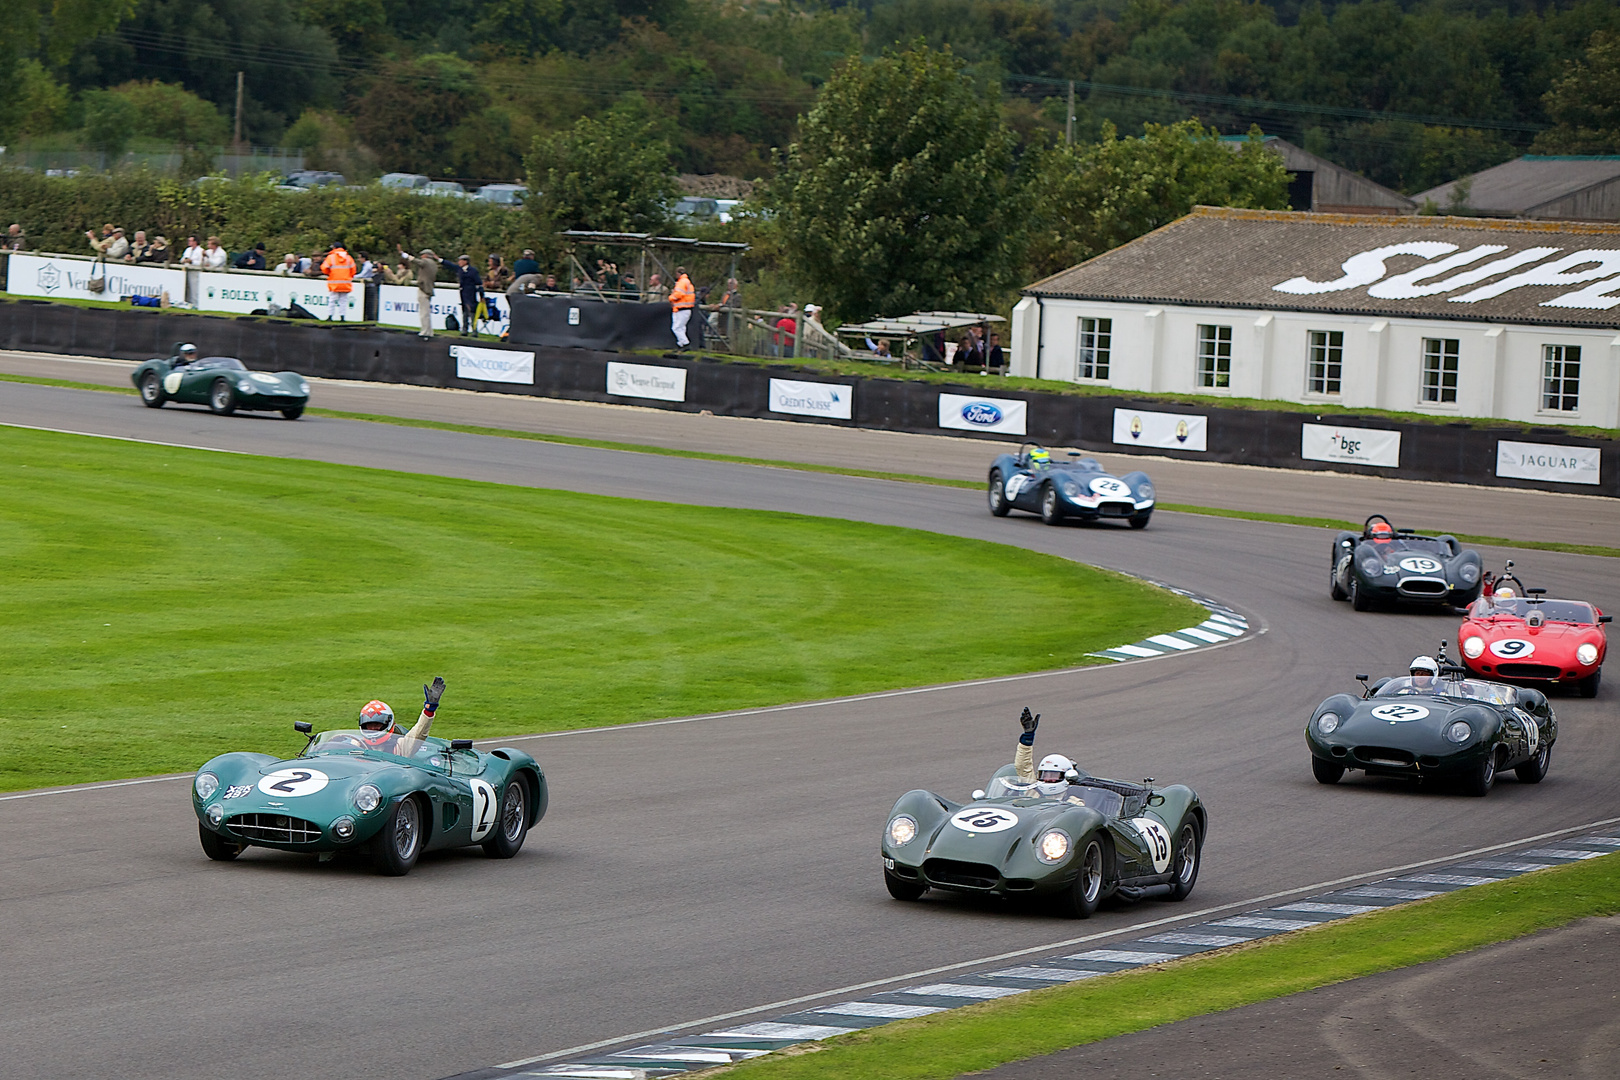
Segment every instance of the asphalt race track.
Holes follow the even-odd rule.
[[[1159,579],[1228,602],[1264,631],[1230,645],[1146,662],[524,741],[552,782],[551,812],[511,863],[465,853],[430,856],[405,880],[378,879],[359,866],[253,851],[234,864],[209,864],[198,848],[185,778],[0,799],[0,915],[8,977],[0,988],[0,1077],[204,1077],[314,1074],[422,1080],[706,1020],[980,958],[1175,916],[1179,906],[1157,901],[1107,910],[1086,924],[945,898],[900,905],[884,892],[875,848],[886,811],[899,792],[924,785],[961,798],[1010,757],[1022,703],[1045,714],[1037,748],[1068,753],[1097,774],[1192,783],[1206,799],[1212,822],[1203,872],[1187,913],[1620,815],[1620,741],[1612,680],[1597,699],[1556,698],[1561,733],[1548,780],[1534,788],[1506,779],[1483,801],[1356,778],[1329,790],[1312,781],[1301,731],[1308,710],[1359,672],[1391,673],[1456,632],[1454,615],[1356,613],[1326,596],[1327,531],[1160,512],[1147,530],[1043,526],[1032,517],[991,518],[982,493],[309,417],[296,423],[172,408],[148,411],[127,395],[0,384],[0,422],[667,501],[827,514],[1006,542]],[[1611,559],[1540,552],[1483,550],[1488,565],[1512,555],[1528,582],[1620,608],[1620,585]],[[1477,513],[1481,490],[1428,486],[1436,512]],[[1347,498],[1342,516],[1355,519],[1382,507]],[[364,687],[355,696],[403,696],[414,687]],[[448,697],[438,726],[453,736],[457,716]],[[265,747],[294,746],[290,731],[270,730]],[[1199,501],[1160,484],[1165,501]],[[775,456],[763,424],[759,457]]]

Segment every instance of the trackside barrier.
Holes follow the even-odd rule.
[[[421,341],[412,332],[287,320],[77,307],[34,300],[0,300],[0,348],[137,360],[168,355],[175,340],[193,340],[204,354],[234,355],[255,370],[291,370],[315,377],[402,383],[574,400],[637,404],[656,408],[931,434],[943,433],[940,394],[1025,404],[1025,432],[948,430],[952,436],[1008,441],[1019,438],[1107,453],[1138,453],[1175,458],[1620,497],[1620,440],[1571,434],[1562,429],[1401,422],[1384,417],[1319,417],[1309,413],[1196,406],[1111,395],[1060,395],[1006,389],[993,380],[947,385],[909,380],[828,375],[791,364],[753,365],[689,356],[654,357],[584,349],[506,345],[451,336]],[[1302,434],[1307,424],[1340,430],[1344,446],[1358,441],[1356,431],[1368,431],[1368,445],[1388,443],[1390,432],[1399,432],[1398,467],[1383,467],[1346,460],[1311,460],[1302,456]],[[534,354],[534,384],[496,383],[460,378],[449,347],[458,344]],[[853,399],[848,420],[773,411],[771,379],[827,383],[848,387]],[[1518,472],[1499,463],[1509,443],[1545,447]],[[1202,437],[1206,450],[1179,449],[1175,437],[1153,440],[1156,429],[1180,432],[1184,417],[1188,433]],[[1565,459],[1582,459],[1592,484],[1563,482],[1557,466]],[[1118,433],[1140,415],[1143,442]],[[676,369],[660,380],[656,369]]]

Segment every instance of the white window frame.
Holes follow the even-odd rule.
[[[1460,339],[1424,337],[1421,341],[1422,346],[1418,403],[1426,407],[1444,408],[1457,406],[1460,375]]]
[[[1232,358],[1232,326],[1219,324],[1197,324],[1197,361],[1196,380],[1199,389],[1230,390]]]
[[[1111,368],[1112,319],[1099,317],[1080,317],[1077,321],[1075,368],[1075,381],[1080,382],[1109,382]]]
[[[1567,417],[1579,415],[1582,350],[1581,345],[1543,344],[1543,350],[1538,413]],[[1569,407],[1562,407],[1567,400]]]
[[[1316,397],[1341,397],[1343,387],[1343,347],[1344,332],[1340,330],[1307,330],[1307,353],[1305,371],[1305,394]],[[1321,350],[1321,360],[1316,357]]]

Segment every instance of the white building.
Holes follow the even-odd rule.
[[[1620,225],[1403,216],[1393,217],[1199,208],[1185,218],[1025,289],[1014,312],[1012,373],[1143,392],[1205,394],[1565,425],[1620,427]]]

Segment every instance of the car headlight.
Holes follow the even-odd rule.
[[[207,808],[206,815],[207,819],[211,825],[217,828],[222,822],[224,815],[224,809],[222,803],[214,803]]]
[[[1480,567],[1472,563],[1466,563],[1459,568],[1458,573],[1460,580],[1466,584],[1471,585],[1478,580],[1480,573]]]
[[[1326,712],[1317,718],[1316,724],[1319,733],[1325,736],[1333,733],[1340,724],[1340,718],[1336,713]]]
[[[1462,650],[1466,657],[1473,659],[1481,656],[1485,648],[1484,639],[1478,636],[1471,636],[1463,640]]]
[[[206,801],[219,789],[219,780],[214,774],[203,772],[198,774],[194,782],[194,789],[199,800]]]
[[[356,825],[354,819],[348,816],[343,816],[333,822],[332,829],[335,836],[340,840],[348,840],[354,836]]]
[[[1472,734],[1472,727],[1465,721],[1459,720],[1449,724],[1445,730],[1445,736],[1448,741],[1458,744],[1468,741]]]
[[[1059,485],[1061,490],[1065,496],[1072,499],[1081,496],[1081,491],[1080,487],[1075,481],[1064,479]]]
[[[1148,500],[1153,498],[1155,494],[1155,489],[1151,482],[1147,481],[1143,481],[1138,487],[1136,492],[1138,500]]]
[[[1584,666],[1590,666],[1597,662],[1598,650],[1595,644],[1588,642],[1580,644],[1576,651],[1576,656],[1579,663]]]
[[[298,385],[298,393],[308,396],[310,389],[307,381],[300,381]]]
[[[239,392],[248,393],[254,393],[254,386],[252,382],[247,380],[242,380],[237,384]]]
[[[1037,854],[1041,861],[1048,863],[1058,863],[1066,857],[1070,849],[1070,839],[1067,834],[1060,830],[1052,829],[1044,833],[1040,838],[1037,844]]]
[[[1359,565],[1363,576],[1370,577],[1377,576],[1383,573],[1385,568],[1383,562],[1374,555],[1360,560]]]
[[[898,846],[902,846],[910,842],[917,834],[918,828],[915,819],[908,815],[898,815],[891,820],[888,829],[888,835],[891,842]]]
[[[368,813],[376,809],[382,803],[382,797],[378,788],[370,784],[364,784],[356,789],[354,795],[354,802],[357,808],[363,813]]]

